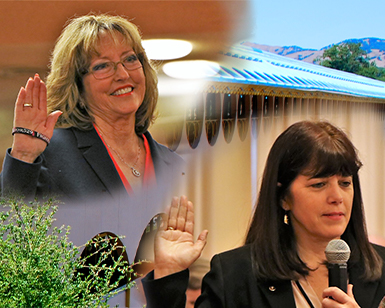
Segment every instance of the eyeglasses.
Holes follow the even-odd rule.
[[[142,65],[137,55],[135,54],[131,54],[120,60],[122,61],[114,62],[110,61],[96,64],[95,66],[91,67],[89,71],[88,72],[92,73],[95,78],[98,79],[104,79],[110,77],[114,75],[117,69],[118,64],[122,64],[122,65],[127,71],[131,71],[136,70],[142,67]]]

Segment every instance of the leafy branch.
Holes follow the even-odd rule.
[[[125,247],[118,244],[118,239],[110,236],[94,238],[84,245],[85,249],[92,248],[92,253],[85,256],[80,256],[80,247],[76,247],[69,239],[70,226],[53,227],[54,217],[58,207],[52,198],[41,205],[37,202],[26,204],[20,199],[14,199],[1,200],[0,204],[3,208],[0,214],[0,274],[0,307],[109,307],[107,302],[109,298],[132,287],[134,283],[131,278],[135,276],[133,269],[136,264],[130,265],[123,257]]]

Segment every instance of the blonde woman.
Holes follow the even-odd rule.
[[[72,19],[67,25],[59,38],[52,54],[51,69],[45,84],[38,75],[29,79],[25,87],[21,88],[16,101],[13,134],[14,138],[12,148],[7,151],[1,176],[2,194],[17,193],[29,198],[55,195],[61,200],[66,200],[101,196],[105,196],[117,199],[135,195],[146,189],[150,189],[165,183],[171,183],[176,174],[181,175],[179,167],[180,157],[165,147],[155,142],[147,131],[153,120],[158,97],[157,76],[141,44],[141,37],[136,26],[122,17],[106,15],[88,15]]]

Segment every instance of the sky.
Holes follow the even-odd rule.
[[[335,44],[347,39],[373,37],[385,39],[385,0],[323,0],[319,1],[313,0],[251,0],[255,18],[254,30],[252,31],[253,41],[262,44],[273,46],[290,46],[295,45],[304,48],[320,49],[331,44]]]

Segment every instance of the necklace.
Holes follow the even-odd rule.
[[[122,162],[132,170],[132,174],[136,177],[140,177],[141,175],[141,173],[135,168],[139,158],[141,151],[140,144],[138,141],[138,152],[136,160],[134,165],[132,166],[129,165],[121,156],[118,152],[117,150],[116,150],[108,144],[104,138],[102,133],[100,131],[100,135],[101,135],[105,143],[109,149],[113,150]],[[99,127],[99,131],[100,129]]]
[[[119,153],[106,142],[106,144],[110,149],[114,151],[122,162],[132,170],[132,174],[136,177],[140,177],[141,175],[141,173],[135,168],[137,163],[139,159],[140,153],[141,152],[140,145],[138,145],[138,154],[134,165],[132,166],[131,166],[121,157]]]

